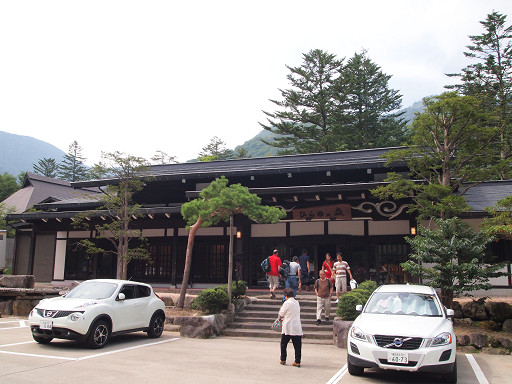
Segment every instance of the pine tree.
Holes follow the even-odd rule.
[[[405,143],[405,122],[400,117],[401,113],[392,113],[401,107],[401,96],[398,91],[389,88],[390,75],[383,73],[380,67],[369,59],[364,51],[354,55],[343,68],[337,81],[338,89],[337,96],[340,100],[340,104],[345,106],[341,110],[342,138],[347,149],[374,148],[401,145]]]
[[[69,146],[68,153],[64,155],[64,159],[59,166],[58,174],[61,179],[71,181],[73,182],[87,179],[88,173],[88,168],[84,165],[85,159],[82,155],[82,149],[76,141],[72,141],[74,142]]]
[[[227,148],[225,142],[215,135],[207,146],[202,148],[202,152],[199,153],[199,161],[207,161],[220,160],[231,159],[235,157],[233,151]]]
[[[44,158],[39,160],[37,164],[33,164],[33,168],[35,173],[38,174],[48,177],[52,178],[56,178],[58,174],[59,166],[55,159],[51,158]]]
[[[496,12],[487,15],[487,19],[480,22],[484,28],[484,32],[480,35],[469,36],[473,44],[467,46],[468,51],[463,54],[474,62],[462,69],[462,73],[447,75],[453,77],[459,77],[463,83],[446,87],[454,88],[466,95],[478,96],[483,100],[487,109],[494,112],[495,123],[500,129],[500,145],[496,147],[500,153],[501,161],[510,163],[512,156],[512,26],[505,27],[506,16]],[[511,174],[509,168],[509,172],[503,172],[500,178],[509,178]]]

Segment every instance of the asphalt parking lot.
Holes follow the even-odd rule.
[[[346,370],[346,351],[332,345],[304,344],[303,351],[302,368],[291,367],[292,359],[287,366],[279,366],[279,342],[254,339],[242,339],[222,337],[207,339],[181,339],[177,333],[165,332],[160,339],[150,339],[142,332],[115,337],[103,349],[93,350],[72,341],[54,340],[48,345],[41,345],[33,342],[26,320],[15,318],[0,318],[0,382],[8,384],[35,382],[39,383],[78,382],[111,383],[113,379],[130,383],[260,383],[269,381],[283,383],[324,383],[328,384],[343,383],[434,383],[437,376],[366,370],[364,377],[351,377]],[[501,384],[509,383],[512,370],[512,356],[468,355],[458,353],[459,383],[484,383]],[[293,356],[293,347],[289,345],[289,356]]]

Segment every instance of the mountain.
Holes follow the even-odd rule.
[[[248,157],[264,157],[277,155],[279,148],[276,148],[263,143],[261,139],[268,141],[272,141],[272,138],[275,136],[271,131],[263,130],[252,138],[241,145],[234,148],[235,153],[241,147],[245,148]],[[415,118],[415,114],[423,112],[424,108],[422,101],[417,101],[410,106],[399,111],[404,113],[401,117],[408,121],[409,126]]]
[[[26,171],[33,171],[33,164],[37,163],[40,159],[47,158],[54,158],[59,164],[66,153],[53,145],[43,141],[27,136],[18,135],[0,131],[0,175],[6,172],[14,176]]]

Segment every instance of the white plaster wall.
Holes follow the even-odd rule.
[[[394,221],[390,220],[391,221],[369,221],[369,236],[382,235],[410,235],[410,224],[408,220],[398,220]]]
[[[316,235],[324,235],[324,221],[313,221],[309,222],[290,222],[290,236]]]
[[[54,263],[54,269],[53,280],[64,280],[64,276],[65,262],[66,254],[67,240],[57,240],[56,243]]]
[[[359,220],[357,221],[330,221],[328,224],[328,233],[331,235],[347,235],[360,236],[364,236],[364,221]]]
[[[278,223],[274,224],[251,224],[251,237],[255,238],[256,237],[282,237],[286,236],[286,223]]]

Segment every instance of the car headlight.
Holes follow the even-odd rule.
[[[453,342],[451,333],[447,332],[443,332],[435,337],[432,341],[432,342],[431,346],[435,347],[436,346],[440,346],[450,344]]]
[[[353,338],[363,341],[368,342],[368,338],[367,336],[360,328],[356,327],[352,327],[350,330],[350,336]]]
[[[74,322],[78,321],[80,319],[81,315],[80,313],[72,313],[70,316],[70,320]]]

